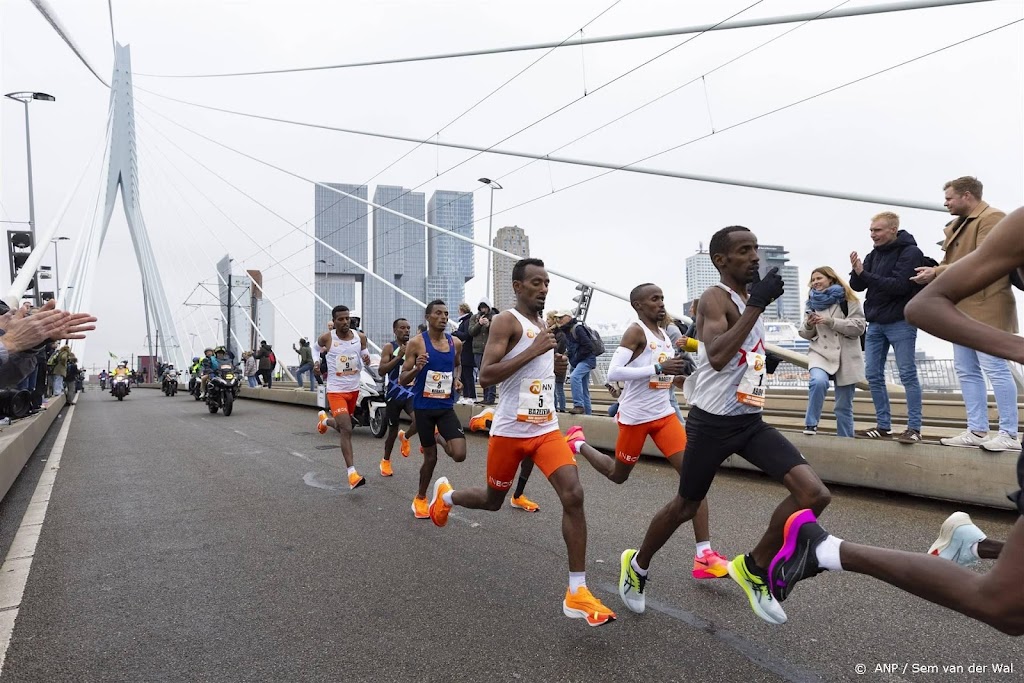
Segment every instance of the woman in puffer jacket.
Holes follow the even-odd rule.
[[[806,413],[804,434],[816,434],[830,380],[835,382],[835,412],[838,436],[854,438],[854,427],[852,403],[856,383],[865,379],[864,358],[860,340],[866,329],[866,322],[861,303],[849,285],[831,267],[823,266],[812,271],[804,324],[798,333],[810,342],[808,361],[810,376],[808,405]]]

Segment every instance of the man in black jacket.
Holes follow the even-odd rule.
[[[463,342],[461,361],[461,379],[463,386],[463,398],[476,400],[476,384],[474,375],[475,361],[473,350],[472,337],[469,331],[472,317],[471,308],[464,302],[459,305],[459,315],[457,329],[452,335]]]
[[[922,395],[915,362],[917,328],[906,321],[903,309],[917,291],[910,279],[916,275],[916,268],[924,263],[924,255],[911,234],[899,228],[899,217],[893,212],[882,212],[872,218],[870,233],[874,248],[862,262],[857,252],[850,253],[852,269],[849,285],[856,291],[867,291],[864,307],[865,317],[869,324],[865,337],[865,369],[876,413],[876,428],[856,432],[857,436],[869,438],[893,438],[890,404],[885,381],[885,366],[890,346],[894,351],[901,382],[906,392],[908,424],[897,440],[901,443],[912,444],[921,441]]]

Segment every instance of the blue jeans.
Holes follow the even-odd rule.
[[[589,384],[590,373],[594,369],[596,360],[592,357],[579,362],[573,369],[570,376],[570,383],[574,407],[582,407],[587,415],[592,414]]]
[[[255,388],[259,386],[255,375],[252,375],[247,378],[248,382],[248,386],[251,388]]]
[[[825,398],[831,378],[825,371],[819,368],[811,368],[810,375],[808,405],[805,418],[805,425],[812,426],[817,426],[822,412]],[[839,437],[854,437],[854,425],[852,404],[855,388],[854,384],[835,387],[835,406],[834,411],[837,421],[837,433]]]
[[[877,426],[884,430],[890,430],[892,425],[889,399],[885,383],[885,366],[890,346],[893,348],[901,382],[906,392],[908,427],[917,431],[921,431],[922,419],[922,394],[917,374],[915,358],[917,329],[904,320],[892,323],[870,323],[865,334],[865,368],[875,410]]]
[[[954,345],[954,365],[961,387],[963,399],[965,403],[969,431],[988,432],[989,426],[987,399],[988,395],[982,370],[992,384],[999,416],[999,430],[1016,437],[1018,430],[1017,388],[1011,373],[1008,361],[962,346]]]
[[[496,402],[496,386],[492,385],[483,389],[483,402],[490,404]],[[476,368],[477,378],[479,373],[479,368],[481,367],[483,354],[474,354],[475,366]]]
[[[310,384],[309,391],[316,391],[316,385],[313,376],[313,367],[312,363],[306,363],[299,367],[296,372],[296,380],[300,389],[303,388],[303,382],[302,378],[305,373],[309,376],[307,378]]]
[[[566,400],[564,386],[564,377],[561,378],[561,382],[556,376],[554,386],[554,391],[555,407],[556,411],[566,411]]]
[[[678,402],[675,391],[674,385],[669,391],[670,403],[675,411],[677,417],[681,423],[685,425],[685,420],[683,416],[682,412],[679,407]]]
[[[56,374],[52,376],[53,378],[53,396],[59,396],[64,390],[64,377]]]

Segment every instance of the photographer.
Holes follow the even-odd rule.
[[[478,370],[481,366],[484,349],[487,343],[490,327],[490,321],[493,316],[491,307],[486,300],[482,300],[478,305],[477,313],[473,315],[470,321],[469,333],[473,340],[472,344],[475,366]],[[483,405],[496,405],[496,386],[492,385],[483,389],[484,396]]]

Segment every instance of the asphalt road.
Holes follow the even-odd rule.
[[[83,395],[71,416],[70,431],[0,681],[615,681],[1018,680],[1024,676],[1024,643],[863,576],[829,573],[803,584],[785,604],[789,623],[771,627],[755,617],[732,580],[696,581],[690,577],[693,543],[690,527],[682,528],[652,565],[647,614],[633,615],[621,605],[615,589],[620,551],[639,544],[651,515],[674,494],[678,477],[664,462],[643,461],[626,484],[616,487],[580,462],[589,527],[588,584],[620,617],[601,629],[563,617],[560,604],[568,579],[557,498],[538,470],[526,493],[542,506],[536,515],[507,508],[495,513],[457,509],[444,530],[411,515],[419,461],[395,456],[395,477],[384,480],[376,469],[383,443],[364,430],[355,437],[357,465],[369,484],[348,492],[336,436],[317,435],[313,410],[242,400],[231,417],[212,415],[186,395],[169,398],[154,390],[136,390],[122,404],[99,392]],[[847,539],[923,552],[954,506],[839,488],[823,521],[832,532]],[[710,495],[714,546],[729,557],[750,549],[783,493],[778,485],[759,476],[731,471],[720,474]],[[9,543],[49,447],[53,429],[0,510],[0,541]],[[486,440],[472,434],[466,463],[441,460],[436,475],[447,475],[456,487],[483,485]],[[1010,513],[966,508],[991,537],[1003,537],[1017,518]],[[1015,664],[1014,674],[991,674],[992,663]],[[988,673],[970,673],[970,664],[988,665]],[[885,663],[898,665],[891,674],[875,671]]]

